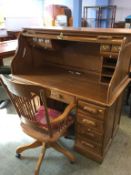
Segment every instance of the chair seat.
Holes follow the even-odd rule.
[[[44,106],[40,106],[36,114],[35,115],[37,122],[41,124],[45,127],[47,126],[46,117],[45,107]],[[61,113],[60,111],[50,108],[48,108],[48,112],[50,120],[51,121],[59,116]]]
[[[66,131],[66,130],[74,121],[72,117],[72,116],[69,115],[67,121],[68,121],[66,127],[64,126],[65,127],[60,129],[62,130],[57,129],[59,128],[59,126],[58,124],[52,125],[53,132],[53,136],[51,137],[45,132],[45,128],[49,128],[48,127],[46,120],[45,112],[45,108],[44,106],[40,106],[36,114],[35,113],[36,121],[36,122],[34,121],[28,121],[30,120],[23,118],[27,121],[25,123],[24,120],[20,120],[22,121],[21,124],[22,129],[25,133],[38,140],[42,142],[53,142],[58,140],[60,136],[64,135]],[[61,112],[57,110],[50,108],[48,108],[48,112],[50,120],[50,122],[54,119],[60,116],[61,114]],[[37,125],[36,123],[37,122]]]
[[[42,126],[47,128],[46,116],[45,107],[44,106],[40,106],[36,114],[35,113],[36,120],[39,124],[40,122],[40,126],[41,124]],[[52,121],[62,114],[61,112],[55,109],[49,108],[48,107],[48,111],[50,122]],[[68,118],[69,124],[72,120],[73,122],[73,118],[70,116],[68,116]],[[56,124],[52,126],[54,130],[55,129],[59,127],[58,124]]]
[[[45,142],[45,143],[49,142],[53,142],[57,141],[60,137],[61,136],[65,134],[65,129],[63,130],[61,130],[61,132],[56,130],[56,132],[54,132],[52,137],[51,137],[43,131],[42,133],[42,128],[34,127],[31,126],[33,125],[24,124],[26,123],[21,123],[21,125],[23,132],[35,139],[41,142]]]

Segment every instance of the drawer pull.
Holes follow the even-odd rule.
[[[99,113],[103,113],[103,110],[101,109],[98,110]]]
[[[96,123],[93,121],[87,119],[83,119],[82,122],[82,123],[94,126],[96,126]]]
[[[95,148],[95,146],[91,144],[84,141],[80,142],[83,144],[81,145],[85,145],[91,148]]]
[[[94,109],[87,106],[84,106],[83,109],[84,110],[88,112],[93,114],[97,114],[98,110],[97,112],[97,109]]]
[[[61,32],[59,36],[57,36],[57,39],[62,40],[64,38],[64,34]]]
[[[59,94],[59,98],[62,99],[64,99],[63,95]]]
[[[81,134],[88,135],[92,137],[95,137],[94,133],[91,133],[88,129],[87,132],[83,131],[81,131]]]
[[[90,132],[88,132],[88,135],[92,136],[90,137],[95,137],[95,134]]]
[[[100,35],[96,37],[99,39],[112,39],[112,36],[109,36],[105,35],[107,36]]]

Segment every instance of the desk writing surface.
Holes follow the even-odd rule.
[[[17,47],[17,40],[9,40],[11,41],[6,41],[0,42],[0,57],[3,57],[7,55],[12,53],[13,54],[14,54]]]
[[[56,88],[61,91],[65,91],[67,93],[76,95],[77,97],[84,98],[87,100],[95,102],[98,104],[104,104],[110,106],[115,102],[111,99],[116,99],[123,90],[122,82],[124,82],[124,79],[128,81],[127,75],[129,62],[128,54],[124,54],[124,45],[129,39],[124,37],[131,32],[128,30],[120,30],[92,29],[87,30],[83,28],[81,29],[66,28],[42,29],[30,29],[26,28],[21,34],[19,40],[19,52],[17,52],[16,56],[13,60],[12,65],[12,74],[17,75],[17,77],[23,77],[29,81],[38,83],[44,85],[51,88],[51,89]],[[44,65],[49,63],[55,66],[56,65],[64,69],[66,68],[70,70],[71,69],[78,71],[83,72],[87,75],[84,80],[84,76],[76,76],[78,77],[65,73],[61,70],[53,72],[51,68],[47,72]],[[93,74],[98,74],[97,78],[92,78]],[[88,72],[92,73],[91,77],[88,76]],[[40,74],[40,67],[44,69]],[[116,94],[116,88],[119,93]],[[123,62],[123,55],[125,60]]]
[[[65,32],[69,32],[73,34],[74,34],[74,32],[78,33],[78,35],[86,33],[100,34],[104,35],[102,34],[117,35],[131,35],[131,30],[126,28],[107,28],[109,29],[105,28],[93,28],[81,27],[77,28],[71,27],[59,27],[61,26],[56,27],[52,26],[54,27],[36,27],[24,28],[25,31],[31,31],[33,30],[37,32],[35,33],[40,32],[42,32],[43,31],[47,33],[51,33],[50,32],[52,33],[52,31],[55,33],[59,31]]]
[[[68,72],[61,69],[52,69],[48,67],[45,67],[43,70],[38,72],[38,69],[36,72],[35,70],[31,73],[26,74],[22,75],[13,75],[14,78],[17,79],[21,80],[25,82],[26,81],[32,83],[39,84],[43,86],[51,89],[55,89],[62,92],[76,96],[79,98],[81,97],[84,98],[88,99],[91,101],[96,101],[100,103],[106,103],[107,89],[108,88],[106,85],[97,83],[99,82],[98,81],[97,79],[96,82],[92,81],[91,78],[86,76],[86,77],[79,75],[74,75]]]

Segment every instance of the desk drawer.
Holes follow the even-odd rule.
[[[104,128],[103,123],[103,121],[97,120],[88,116],[86,116],[82,114],[78,114],[77,117],[77,122],[81,124],[83,127],[90,128],[93,130],[98,132],[99,133],[103,133]]]
[[[101,154],[102,152],[102,146],[100,144],[91,142],[90,140],[87,140],[80,137],[78,137],[76,141],[76,145],[79,145],[82,149],[86,151],[90,151],[94,153]]]
[[[84,127],[80,124],[77,124],[77,132],[76,130],[78,136],[79,135],[81,137],[85,138],[90,139],[96,142],[102,143],[103,135],[97,132],[95,132],[90,128]]]
[[[78,114],[79,112],[89,116],[91,116],[95,118],[102,119],[103,121],[104,118],[105,110],[106,109],[92,104],[90,104],[82,101],[78,101]]]
[[[75,98],[73,96],[59,92],[60,91],[51,90],[51,96],[49,96],[53,99],[67,103],[69,103],[74,102]]]
[[[111,45],[109,44],[101,44],[100,48],[100,52],[110,52],[111,48]]]
[[[113,52],[117,52],[118,53],[120,51],[121,47],[120,45],[112,45],[111,51]]]

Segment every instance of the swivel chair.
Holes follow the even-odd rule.
[[[20,158],[23,151],[27,149],[34,148],[40,146],[42,147],[41,152],[39,156],[34,175],[38,175],[39,173],[40,167],[45,154],[46,149],[50,147],[52,147],[56,150],[64,154],[69,160],[72,164],[75,160],[75,158],[73,154],[60,145],[58,143],[59,138],[65,135],[68,129],[73,123],[73,118],[69,115],[71,111],[75,106],[75,104],[73,103],[69,104],[61,114],[61,112],[54,109],[50,108],[47,107],[47,99],[50,98],[50,94],[51,94],[50,90],[45,88],[41,86],[32,85],[19,83],[12,80],[3,75],[1,75],[1,81],[3,86],[7,92],[11,100],[14,105],[17,112],[20,118],[21,122],[21,127],[24,133],[35,139],[35,141],[31,144],[24,145],[19,147],[16,149],[17,157]]]

